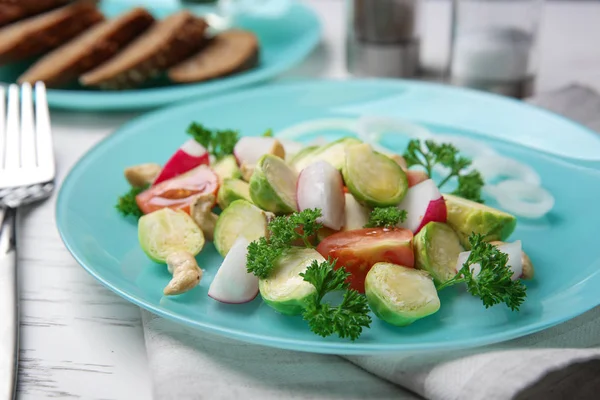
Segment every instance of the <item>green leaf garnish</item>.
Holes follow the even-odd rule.
[[[416,165],[422,166],[431,178],[434,165],[439,164],[450,169],[450,173],[437,184],[440,188],[452,178],[457,178],[458,184],[457,189],[452,193],[465,198],[474,201],[482,203],[481,192],[484,182],[481,175],[478,171],[473,170],[467,174],[465,171],[472,163],[470,159],[460,156],[458,150],[452,144],[446,143],[439,144],[431,140],[425,141],[425,149],[421,146],[421,141],[417,139],[413,139],[409,143],[403,156],[405,159],[408,167]]]
[[[513,311],[518,310],[526,296],[526,287],[519,279],[512,281],[513,271],[507,266],[508,255],[502,252],[495,246],[485,241],[485,235],[472,233],[468,238],[472,248],[468,258],[454,278],[450,279],[438,287],[438,290],[462,282],[466,283],[468,292],[481,299],[486,308],[503,302]],[[475,264],[480,264],[481,270],[475,278],[470,268]]]
[[[363,227],[368,228],[383,227],[387,228],[391,228],[395,227],[398,223],[406,221],[407,215],[407,210],[401,210],[393,206],[388,207],[378,207],[374,208],[369,217],[369,222]]]
[[[335,261],[328,260],[320,263],[315,259],[304,273],[299,274],[305,281],[311,283],[317,291],[309,297],[302,317],[307,321],[311,331],[323,337],[329,336],[336,333],[341,338],[350,338],[353,342],[361,335],[363,328],[369,328],[372,320],[368,314],[370,310],[368,304],[367,299],[354,289],[350,289],[347,279],[350,274],[346,272],[344,268],[335,269]],[[323,302],[325,294],[335,291],[344,291],[343,300],[337,307]]]
[[[237,131],[231,130],[211,130],[198,123],[194,122],[189,125],[186,131],[189,134],[211,154],[215,156],[218,161],[227,155],[233,154],[234,147],[239,139],[239,135]]]
[[[292,243],[300,241],[308,248],[314,247],[310,241],[311,237],[315,235],[322,225],[316,221],[321,215],[320,209],[306,209],[301,212],[297,212],[287,216],[278,216],[272,219],[268,226],[269,235],[268,239],[263,237],[251,243],[248,247],[248,251],[246,267],[248,272],[252,273],[260,278],[264,278],[268,277],[275,264],[276,259],[281,255],[283,251],[292,247]]]

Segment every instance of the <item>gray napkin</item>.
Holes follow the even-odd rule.
[[[244,343],[193,330],[155,316],[142,310],[145,337],[153,384],[154,396],[157,400],[214,399],[363,399],[367,398],[457,400],[552,399],[594,399],[600,389],[600,306],[570,321],[538,333],[500,344],[462,351],[423,353],[416,355],[387,355],[342,357],[287,351]],[[544,107],[600,131],[600,96],[591,89],[578,85],[568,87],[530,99],[531,103]]]

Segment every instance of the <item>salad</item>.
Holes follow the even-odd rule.
[[[298,142],[274,137],[270,130],[261,136],[240,136],[237,131],[209,129],[193,122],[186,131],[191,137],[162,166],[154,163],[131,166],[123,172],[132,189],[119,198],[116,207],[124,216],[137,220],[139,244],[151,260],[165,265],[173,277],[164,289],[166,296],[179,295],[198,287],[204,272],[195,259],[210,240],[224,259],[209,286],[207,300],[235,304],[250,302],[258,296],[276,312],[288,315],[301,315],[313,332],[324,337],[332,335],[355,340],[372,324],[372,315],[394,326],[405,326],[436,313],[442,305],[437,292],[455,285],[465,285],[468,293],[481,299],[484,308],[502,304],[517,312],[527,296],[523,280],[534,278],[534,269],[519,240],[508,241],[516,226],[517,218],[507,212],[485,205],[482,197],[483,177],[453,144],[412,138],[403,154],[395,154],[358,138],[349,136],[324,144],[303,145]],[[447,174],[440,179],[433,180],[436,167],[441,167]],[[445,192],[440,190],[452,181],[456,189]]]

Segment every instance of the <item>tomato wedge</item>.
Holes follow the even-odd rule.
[[[186,173],[162,182],[144,191],[136,196],[136,202],[141,211],[145,214],[164,208],[180,209],[185,212],[189,213],[191,204],[197,195],[207,193],[212,193],[216,194],[219,186],[217,175],[206,165],[202,165],[191,170]]]
[[[383,228],[367,228],[336,233],[325,238],[317,247],[317,251],[326,258],[337,259],[336,268],[343,266],[350,274],[349,281],[351,287],[364,294],[364,281],[369,270],[376,262],[388,262],[408,267],[414,267],[414,255],[412,247],[413,234],[409,229],[395,228],[391,229]]]

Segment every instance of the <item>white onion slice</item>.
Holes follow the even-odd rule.
[[[322,136],[315,137],[312,141],[307,144],[307,146],[322,146],[326,145],[331,142],[329,141],[324,137]]]
[[[285,152],[285,155],[286,159],[290,159],[296,154],[304,148],[304,144],[301,143],[293,140],[287,139],[279,139],[280,142],[284,148]]]
[[[507,265],[513,272],[511,278],[513,281],[519,279],[522,275],[522,260],[521,256],[522,248],[521,240],[510,243],[508,243],[498,246],[498,250],[508,255]],[[469,251],[459,253],[456,265],[456,270],[459,271],[467,260],[471,252]],[[481,271],[481,265],[478,263],[473,263],[470,267],[473,277],[477,277]]]
[[[304,122],[288,127],[276,133],[275,136],[288,139],[301,138],[309,134],[320,131],[331,130],[343,130],[356,133],[356,120],[349,118],[332,118],[330,119],[317,119]]]
[[[497,153],[489,146],[481,142],[468,138],[456,135],[446,134],[434,134],[431,139],[438,143],[450,143],[460,151],[463,155],[472,159],[481,156],[496,155]]]
[[[487,185],[483,188],[485,192],[495,197],[500,206],[507,211],[519,216],[527,218],[538,218],[546,214],[553,208],[555,201],[552,195],[542,187],[532,184],[517,180],[507,180],[495,185]]]
[[[385,133],[405,136],[414,139],[428,139],[432,137],[432,133],[424,127],[407,121],[395,118],[382,116],[370,115],[364,115],[359,118],[357,124],[357,132],[360,138],[365,141],[373,141],[377,142],[381,140],[381,136]]]
[[[540,176],[530,167],[513,159],[497,155],[487,155],[485,156],[478,156],[473,159],[472,167],[481,173],[485,180],[492,180],[499,177],[504,177],[509,179],[513,179],[530,183],[538,186],[541,182]]]

